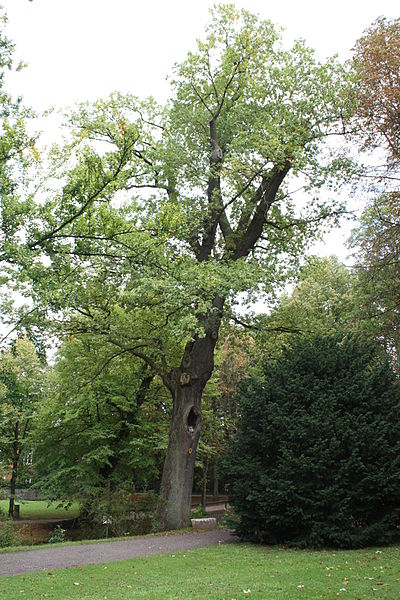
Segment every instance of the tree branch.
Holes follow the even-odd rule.
[[[122,170],[128,150],[128,148],[126,148],[121,157],[118,165],[113,174],[107,178],[96,192],[90,195],[88,199],[83,204],[79,210],[54,229],[50,231],[34,242],[28,244],[28,248],[31,250],[41,245],[52,238],[53,236],[61,231],[81,216],[86,210],[104,191],[108,186],[119,174]]]
[[[303,332],[298,328],[294,328],[283,326],[269,327],[261,326],[254,324],[247,323],[241,320],[234,316],[230,316],[231,320],[237,324],[247,329],[258,331],[263,331],[281,333],[293,333],[303,335]]]
[[[249,252],[253,249],[257,241],[261,237],[266,218],[269,209],[275,200],[280,186],[291,167],[291,162],[288,158],[283,167],[274,167],[269,174],[263,176],[261,184],[255,194],[254,202],[257,206],[252,219],[249,224],[246,231],[242,235],[237,247],[233,255],[234,260],[247,256]]]

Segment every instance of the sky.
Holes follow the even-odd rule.
[[[202,34],[208,19],[209,10],[215,3],[211,0],[62,0],[0,0],[9,15],[8,33],[17,45],[17,53],[29,66],[18,76],[18,87],[30,105],[38,109],[72,104],[77,101],[90,100],[106,96],[113,91],[131,92],[141,97],[151,95],[162,101],[169,94],[166,78],[175,62],[180,62]],[[304,38],[310,46],[314,47],[321,58],[336,53],[344,60],[349,57],[352,46],[365,29],[379,16],[398,17],[400,12],[398,0],[337,0],[333,1],[313,0],[271,2],[267,0],[238,0],[235,4],[268,19],[284,28],[287,42],[300,37]]]
[[[28,64],[27,68],[9,80],[9,88],[15,93],[23,95],[26,104],[39,111],[53,107],[73,106],[76,102],[106,97],[113,91],[129,92],[142,98],[151,95],[163,102],[168,96],[168,76],[174,63],[182,61],[188,51],[195,48],[195,40],[202,36],[214,0],[32,0],[0,0],[8,15],[7,35],[15,42],[17,56]],[[322,59],[336,53],[342,61],[350,57],[353,45],[367,27],[379,16],[395,18],[400,16],[399,0],[337,0],[328,2],[321,0],[284,1],[256,0],[237,0],[236,6],[257,14],[284,28],[284,41],[288,44],[300,37],[316,50],[318,57]],[[343,241],[348,237],[350,225],[332,233],[318,249],[323,253],[335,252],[344,261],[348,251],[343,249]]]

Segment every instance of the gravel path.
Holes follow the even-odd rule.
[[[181,551],[229,542],[235,539],[227,530],[217,528],[217,530],[171,534],[156,536],[144,536],[121,541],[44,548],[36,550],[22,551],[6,554],[0,554],[0,575],[13,575],[26,572],[43,571],[48,571],[52,569],[115,561],[142,556],[146,556]]]

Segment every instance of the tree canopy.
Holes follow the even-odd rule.
[[[366,143],[368,147],[384,146],[392,159],[398,162],[400,158],[400,137],[399,133],[400,123],[399,117],[400,109],[400,19],[387,19],[381,16],[368,28],[357,42],[354,51],[354,62],[359,78],[359,86],[357,91],[358,107],[358,113],[361,118],[366,136]]]
[[[271,23],[225,4],[214,9],[205,37],[175,70],[172,82],[173,95],[165,107],[150,99],[144,101],[115,93],[109,100],[81,106],[70,120],[75,132],[72,144],[55,157],[63,184],[58,193],[44,204],[37,232],[32,232],[40,242],[40,255],[31,268],[33,286],[54,309],[64,308],[63,318],[71,332],[92,332],[103,341],[135,356],[160,375],[175,400],[162,491],[169,505],[168,523],[173,526],[187,522],[194,458],[201,427],[201,394],[214,368],[214,350],[223,314],[229,314],[240,292],[270,291],[284,277],[322,221],[336,218],[342,209],[337,200],[315,197],[323,183],[344,175],[346,164],[326,143],[331,136],[342,135],[344,121],[350,113],[348,88],[350,77],[334,58],[320,64],[303,42],[296,42],[289,51],[282,48],[278,33]],[[291,194],[296,180],[314,199],[304,205]],[[51,261],[46,267],[39,257],[44,250]]]
[[[400,19],[389,20],[382,17],[376,20],[358,41],[355,47],[354,62],[359,79],[356,113],[359,120],[364,148],[372,157],[364,172],[367,183],[366,188],[370,195],[370,200],[352,236],[351,244],[355,250],[360,275],[359,279],[364,295],[364,310],[374,322],[381,339],[392,356],[397,369],[399,364],[399,250],[400,216],[399,212],[400,120]]]
[[[214,8],[205,35],[186,59],[173,70],[171,99],[162,107],[151,98],[142,101],[131,95],[113,94],[109,99],[81,105],[70,118],[71,142],[53,151],[47,176],[37,207],[35,220],[25,234],[30,259],[24,261],[25,276],[30,278],[29,293],[40,306],[50,308],[52,322],[59,320],[64,335],[94,335],[109,353],[128,353],[159,375],[173,397],[171,428],[161,490],[166,502],[165,524],[171,528],[188,522],[194,463],[201,427],[201,396],[214,368],[214,352],[222,319],[233,314],[244,292],[251,298],[261,292],[268,293],[284,281],[323,222],[335,223],[343,208],[333,191],[336,181],[346,179],[348,162],[332,140],[342,135],[352,111],[351,96],[352,74],[334,58],[319,63],[312,50],[299,40],[289,50],[283,49],[278,30],[269,22],[226,4]],[[334,196],[319,193],[326,184]],[[300,187],[304,195],[295,195]]]
[[[111,361],[106,349],[94,339],[82,337],[64,342],[58,354],[44,403],[36,415],[33,442],[35,449],[35,480],[46,497],[71,500],[106,490],[113,491],[125,489],[130,491],[145,488],[158,477],[161,449],[165,449],[167,441],[168,413],[162,406],[162,398],[156,396],[156,387],[151,388],[154,377],[147,367],[139,364],[129,355],[114,356]]]
[[[9,476],[10,494],[9,515],[13,516],[15,493],[18,477],[31,450],[30,439],[34,418],[39,408],[40,402],[44,395],[45,374],[44,367],[39,358],[32,343],[26,338],[20,338],[12,346],[1,353],[0,372],[0,463],[5,473]]]

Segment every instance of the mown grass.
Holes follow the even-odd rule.
[[[17,503],[20,505],[20,519],[54,519],[58,518],[63,519],[74,518],[78,516],[80,511],[80,503],[75,502],[67,509],[60,507],[58,509],[58,503],[54,502],[49,505],[47,501],[42,501],[39,500],[35,501],[22,501]],[[0,500],[0,509],[7,513],[8,511],[8,500]]]
[[[14,600],[18,598],[48,598],[105,600],[132,599],[160,600],[165,599],[229,599],[256,598],[264,600],[289,600],[302,598],[306,600],[346,598],[359,599],[400,599],[400,546],[356,551],[301,551],[237,544],[229,544],[220,546],[146,558],[142,558],[112,563],[1,578],[0,597],[4,600]]]

